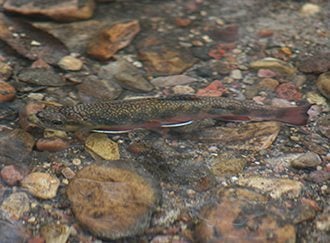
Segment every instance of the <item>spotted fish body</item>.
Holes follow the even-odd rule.
[[[81,129],[98,131],[99,130],[124,131],[140,128],[155,129],[165,127],[172,127],[189,124],[193,121],[212,118],[213,119],[240,121],[275,120],[295,125],[304,125],[307,121],[307,111],[311,105],[298,107],[280,108],[259,105],[251,101],[240,101],[232,99],[220,97],[175,96],[163,98],[145,98],[130,100],[123,100],[100,102],[88,104],[80,104],[73,106],[49,107],[39,112],[29,119],[43,127],[73,131]]]

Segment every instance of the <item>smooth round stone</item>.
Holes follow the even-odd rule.
[[[322,95],[323,95],[329,99],[330,99],[330,72],[326,72],[326,73],[321,74],[317,80],[316,83],[317,86]]]
[[[302,15],[307,16],[311,16],[316,14],[320,12],[321,9],[320,6],[317,5],[312,3],[307,3],[302,6],[300,11]]]
[[[23,192],[16,192],[14,193],[13,193],[3,201],[1,206],[0,208],[1,210],[6,212],[12,218],[16,220],[20,219],[26,211],[27,212],[30,208],[29,198],[27,194]]]
[[[110,139],[108,137],[106,134],[99,134],[95,133],[93,134],[92,134],[86,139],[85,144],[86,148],[93,153],[104,159],[109,160],[118,160],[120,157],[118,144]]]
[[[72,56],[64,56],[58,63],[58,64],[62,69],[70,71],[78,71],[82,68],[83,64],[83,62],[79,59]]]
[[[322,161],[318,154],[312,152],[308,152],[306,153],[301,155],[297,158],[291,161],[291,166],[295,168],[301,169],[306,168],[313,168],[321,164],[322,162]]]
[[[1,102],[5,102],[12,101],[16,96],[16,92],[15,88],[8,83],[3,81],[0,81],[0,104]]]

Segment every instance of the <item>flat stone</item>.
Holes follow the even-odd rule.
[[[71,144],[67,141],[61,138],[41,138],[37,140],[36,144],[36,148],[41,151],[57,152],[60,151],[67,149],[70,145]]]
[[[16,91],[14,87],[8,83],[3,81],[0,81],[0,104],[1,102],[5,102],[12,101],[16,96]]]
[[[318,5],[311,3],[305,3],[302,7],[301,6],[300,13],[305,16],[312,16],[320,12],[321,11],[321,7]]]
[[[60,86],[67,85],[67,82],[50,68],[25,68],[20,71],[18,75],[18,79],[23,82],[36,85],[45,86],[53,86],[55,87]]]
[[[278,199],[285,195],[290,197],[291,198],[297,198],[300,194],[303,187],[303,183],[293,180],[289,179],[273,178],[268,178],[257,176],[250,176],[252,177],[241,178],[238,180],[238,184],[242,186],[251,187],[257,189],[263,193],[268,194],[273,198]]]
[[[73,21],[87,19],[92,17],[94,11],[95,5],[94,0],[55,0],[47,2],[48,1],[34,1],[14,0],[10,0],[5,2],[3,6],[6,11],[18,14],[32,16],[43,16],[59,21]]]
[[[191,139],[195,139],[199,141],[213,143],[224,146],[228,148],[243,150],[259,151],[270,147],[273,142],[276,138],[280,130],[280,125],[276,122],[254,122],[256,123],[241,124],[237,127],[218,127],[206,128],[194,134],[189,134],[187,138]]]
[[[197,96],[211,96],[218,97],[223,95],[227,90],[226,88],[221,81],[217,80],[215,80],[212,82],[207,86],[206,87],[199,90],[196,93]]]
[[[298,69],[302,72],[307,73],[322,73],[326,72],[330,70],[330,52],[321,52],[319,53],[315,53],[314,55],[300,58],[301,59],[298,65]]]
[[[326,73],[321,74],[318,78],[316,82],[317,87],[318,89],[321,93],[323,95],[329,99],[330,99],[330,72],[326,72]]]
[[[159,200],[158,187],[153,180],[151,175],[147,174],[145,171],[134,168],[133,163],[126,161],[111,161],[101,164],[93,164],[84,168],[78,172],[75,178],[70,182],[67,192],[75,216],[81,225],[88,229],[94,236],[112,240],[136,235],[143,232],[149,226],[151,215],[155,208]]]
[[[279,81],[275,80],[277,79],[267,78],[263,78],[258,84],[257,86],[259,90],[269,90],[274,91],[279,84]]]
[[[294,67],[290,64],[281,60],[273,58],[263,58],[265,59],[258,60],[251,63],[250,62],[250,67],[254,69],[269,69],[278,72],[282,74],[291,75],[295,74],[297,71],[295,67]]]
[[[106,60],[112,57],[119,50],[124,48],[129,45],[134,38],[140,31],[140,26],[138,20],[133,20],[125,22],[116,24],[110,27],[105,28],[101,30],[98,34],[90,43],[87,49],[87,52],[90,56],[100,60]]]
[[[195,90],[191,87],[188,85],[177,85],[172,88],[174,94],[177,95],[193,95],[195,92]]]
[[[112,79],[116,81],[121,87],[134,91],[141,92],[150,92],[154,87],[150,82],[146,80],[141,71],[133,65],[124,59],[120,59],[119,61],[113,62],[101,68],[97,76],[103,79]]]
[[[198,81],[194,78],[190,77],[186,75],[171,75],[173,76],[158,77],[154,79],[153,78],[150,82],[154,85],[161,88],[174,86],[179,85],[183,85]]]
[[[1,174],[1,178],[10,186],[14,186],[15,185],[22,180],[24,176],[22,172],[16,166],[12,165],[8,165],[3,167],[0,174]]]
[[[0,209],[8,214],[11,218],[15,220],[19,220],[23,215],[25,212],[29,211],[30,207],[30,202],[29,198],[27,194],[23,192],[17,192],[13,193],[2,202]]]
[[[106,160],[118,160],[120,157],[118,144],[110,139],[108,137],[106,134],[98,134],[94,133],[94,134],[89,135],[85,142],[85,145],[88,151],[90,151],[95,154]]]
[[[276,91],[277,94],[279,98],[285,99],[288,100],[292,100],[297,101],[302,99],[302,94],[298,89],[293,83],[284,83],[277,86]]]
[[[21,227],[16,224],[3,219],[0,219],[0,229],[1,241],[5,243],[9,243],[13,242],[18,243],[24,243],[28,241],[28,233]]]
[[[82,68],[83,64],[83,62],[79,59],[75,57],[71,56],[64,56],[58,63],[59,67],[65,70],[72,71],[78,71]]]
[[[319,155],[315,153],[311,152],[307,152],[307,153],[302,154],[298,157],[291,161],[291,166],[298,169],[310,168],[314,168],[322,163],[322,161]]]
[[[33,172],[25,177],[22,181],[21,183],[22,187],[26,188],[30,193],[36,197],[43,199],[50,199],[55,197],[57,193],[57,190],[60,184],[60,182],[58,178],[49,174],[40,172]]]
[[[238,157],[234,154],[228,153],[222,153],[212,160],[211,170],[215,176],[224,176],[236,174],[242,172],[247,162],[243,157]]]
[[[330,125],[329,127],[330,121],[330,115],[325,115],[327,116],[320,117],[317,122],[317,127],[321,134],[328,138],[330,138]]]
[[[70,235],[71,229],[68,225],[52,223],[53,224],[47,224],[41,227],[40,232],[42,236],[45,240],[48,243],[66,243]]]
[[[239,80],[243,78],[242,73],[239,69],[235,69],[231,71],[230,76],[232,78],[236,80]]]

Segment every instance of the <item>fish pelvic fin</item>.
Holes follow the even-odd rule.
[[[312,105],[313,104],[307,104],[305,105],[296,107],[292,107],[280,108],[274,112],[274,120],[294,125],[306,125],[308,121],[309,116],[308,115],[308,111]]]

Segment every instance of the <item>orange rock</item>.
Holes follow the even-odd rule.
[[[39,150],[44,151],[54,152],[61,151],[69,147],[70,146],[69,142],[66,141],[60,138],[41,138],[43,139],[39,139],[36,144],[36,148]]]
[[[92,40],[88,47],[87,52],[89,55],[100,60],[105,60],[110,58],[119,50],[129,45],[132,40],[137,34],[140,30],[140,26],[138,20],[133,20],[127,22],[115,24],[109,28],[109,27],[102,30],[101,31],[94,40]]]
[[[192,20],[191,22],[191,19],[185,18],[176,18],[175,21],[176,25],[180,27],[186,27],[191,24]]]
[[[3,102],[5,102],[13,100],[15,97],[16,91],[14,87],[7,83],[3,81],[0,81],[0,103]]]

